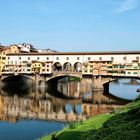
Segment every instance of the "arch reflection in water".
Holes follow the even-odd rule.
[[[5,92],[6,91],[1,90],[0,101],[0,118],[1,120],[5,120],[15,122],[20,119],[34,119],[47,120],[68,121],[72,121],[83,120],[91,116],[102,113],[109,112],[113,109],[128,102],[128,100],[123,100],[103,91],[91,91],[89,84],[85,82],[79,82],[71,81],[72,82],[65,83],[61,83],[61,86],[62,91],[64,91],[62,88],[67,89],[66,90],[66,93],[71,96],[77,97],[79,98],[65,98],[55,97],[47,93],[45,89],[40,89],[40,88],[33,90],[34,89],[27,90],[30,92],[24,96],[20,96],[20,92],[17,96],[17,94],[13,94],[12,96],[9,96],[9,93]]]

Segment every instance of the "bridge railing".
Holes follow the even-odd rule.
[[[53,71],[52,75],[53,73],[53,76],[62,75],[75,75],[81,77],[82,77],[82,72],[70,71]]]
[[[83,72],[73,71],[56,71],[46,72],[40,71],[39,75],[40,74],[52,74],[53,76],[62,75],[73,75],[77,76],[82,77],[82,75],[87,75],[89,74],[82,73]],[[93,76],[106,76],[115,77],[113,76],[118,77],[138,77],[139,79],[140,75],[140,72],[136,73],[138,74],[132,74],[134,73],[129,74],[123,73],[114,73],[100,74],[93,74],[91,73],[90,75]],[[25,70],[27,71],[3,71],[2,70],[1,75],[7,75],[14,74],[12,75],[24,74],[22,75],[27,74],[35,74],[35,72],[31,70],[29,71]]]

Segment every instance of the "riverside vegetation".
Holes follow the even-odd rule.
[[[140,139],[140,96],[138,96],[138,98],[133,101],[134,102],[128,104],[113,111],[112,113],[108,114],[104,114],[92,117],[87,120],[78,122],[76,123],[70,123],[67,127],[60,131],[41,138],[41,140],[136,140]]]

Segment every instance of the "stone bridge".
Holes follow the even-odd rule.
[[[18,79],[19,77],[24,79],[25,78],[26,80],[25,81],[27,84],[30,83],[31,79],[36,85],[37,86],[46,85],[47,82],[47,84],[49,83],[54,85],[52,86],[56,86],[57,83],[59,79],[66,77],[77,77],[81,79],[87,79],[91,81],[91,85],[93,90],[104,90],[105,86],[106,85],[107,85],[106,88],[108,88],[110,82],[111,82],[118,79],[119,78],[128,78],[126,77],[120,77],[116,76],[118,77],[110,76],[99,76],[93,75],[87,76],[87,77],[80,72],[76,72],[60,71],[54,71],[53,73],[49,75],[45,74],[6,74],[1,76],[1,81],[6,81],[6,79],[10,79],[10,78],[14,77]]]
[[[84,77],[81,72],[75,72],[59,71],[54,71],[56,72],[52,72],[54,73],[50,75],[36,74],[14,74],[16,75],[10,74],[12,75],[8,74],[6,76],[6,74],[1,76],[1,81],[8,81],[8,79],[13,78],[14,80],[17,79],[22,79],[20,80],[26,79],[25,81],[27,84],[31,82],[30,81],[34,82],[37,85],[35,86],[40,86],[42,82],[43,83],[46,84],[47,81],[47,83],[49,82],[54,84],[52,85],[56,85],[58,80],[65,77],[77,77],[81,79],[84,78]],[[92,82],[92,89],[95,90],[103,90],[104,88],[104,84],[108,83],[114,80],[116,80],[116,78],[109,77],[97,76],[92,76],[88,77]]]
[[[47,76],[46,81],[48,81],[54,78],[59,77],[77,77],[81,79],[82,79],[82,73],[80,72],[74,72],[60,71],[57,71],[53,72],[54,73],[50,76],[52,77],[48,77]]]
[[[108,77],[94,76],[92,82],[92,90],[104,90],[104,85],[107,84],[108,84],[113,81],[117,79],[115,78]]]

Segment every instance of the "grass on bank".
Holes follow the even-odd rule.
[[[92,117],[89,119],[85,121],[81,121],[76,123],[71,123],[65,128],[61,131],[59,131],[56,135],[57,139],[60,140],[58,139],[63,140],[74,140],[74,139],[82,136],[85,131],[89,131],[93,129],[97,130],[98,129],[101,127],[102,127],[103,123],[109,119],[109,118],[113,116],[112,114],[103,114],[101,115],[100,115]],[[42,138],[41,140],[51,140],[51,135],[49,135],[47,136]]]
[[[140,95],[135,101],[125,106],[118,109],[112,114],[106,114],[95,116],[83,122],[73,123],[72,123],[61,131],[55,134],[56,139],[55,137],[53,140],[136,140],[140,139]],[[52,138],[52,136],[50,135],[45,137],[44,137],[40,140],[51,140]]]

